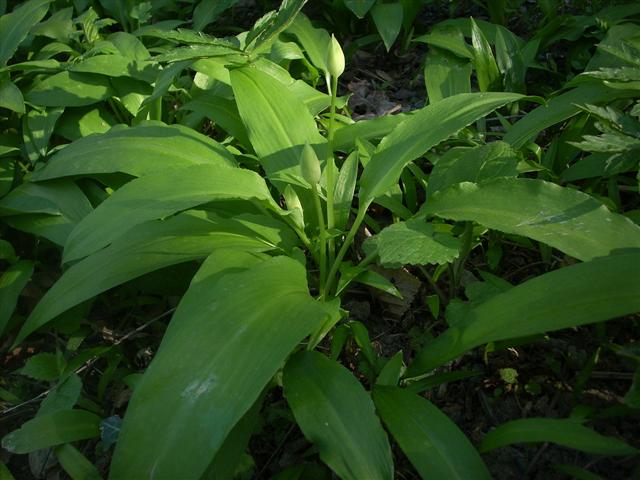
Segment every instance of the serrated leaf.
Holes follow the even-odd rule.
[[[58,361],[56,354],[52,353],[39,353],[29,358],[24,366],[20,371],[21,375],[25,375],[37,380],[52,380],[58,377],[59,374]]]
[[[377,479],[393,479],[393,465],[390,447],[385,433],[374,411],[373,402],[358,380],[347,370],[338,363],[315,351],[305,351],[298,354],[289,360],[285,366],[283,380],[285,395],[298,424],[307,438],[317,446],[321,459],[341,478],[346,480]]]
[[[466,316],[435,339],[427,344],[408,368],[407,376],[412,377],[424,374],[475,347],[489,342],[527,336],[611,319],[640,311],[640,283],[638,279],[638,266],[640,262],[640,253],[620,253],[564,268],[536,277],[493,297],[469,311]]]
[[[581,260],[588,260],[609,254],[613,250],[627,248],[640,248],[640,228],[624,216],[611,212],[599,201],[582,192],[540,180],[503,178],[479,184],[464,182],[434,194],[420,211],[458,221],[475,221],[485,226],[508,233],[526,236],[549,245]]]
[[[589,453],[613,456],[627,456],[637,454],[638,450],[616,438],[602,435],[582,425],[577,420],[570,419],[526,418],[505,423],[488,432],[480,446],[480,451],[485,452],[516,443],[536,443],[549,442]]]
[[[100,417],[90,412],[82,410],[63,410],[51,414],[38,416],[26,422],[18,429],[4,436],[2,440],[2,447],[13,453],[20,454],[28,453],[66,443],[92,438],[99,436],[99,429]]]
[[[467,438],[451,420],[429,401],[407,390],[394,387],[377,385],[374,389],[373,396],[378,411],[387,427],[422,478],[461,479],[491,479],[490,475],[479,454]]]
[[[265,259],[254,254],[230,251],[220,251],[205,262],[182,300],[168,328],[158,352],[135,391],[126,413],[111,468],[111,478],[133,477],[146,478],[152,475],[164,478],[199,478],[205,470],[231,430],[253,404],[262,390],[281,366],[285,358],[302,339],[321,326],[326,316],[324,309],[311,298],[307,290],[305,269],[297,261],[284,257]]]
[[[370,238],[365,242],[364,247],[367,252],[377,251],[380,264],[390,268],[395,268],[405,265],[445,264],[454,261],[459,255],[460,241],[449,233],[437,231],[434,226],[420,219],[413,219],[405,222],[399,222],[386,227],[378,234]]]

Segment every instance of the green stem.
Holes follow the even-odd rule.
[[[329,231],[333,230],[335,225],[334,204],[334,187],[335,181],[334,174],[335,164],[333,148],[333,139],[335,131],[334,119],[336,107],[337,87],[337,77],[331,77],[330,84],[330,115],[327,134],[328,142],[328,148],[326,169],[327,173],[326,179],[327,181],[327,227]],[[333,237],[328,239],[329,263],[333,264],[335,257],[335,241]]]
[[[320,276],[319,283],[319,290],[321,298],[325,296],[326,288],[326,231],[324,219],[324,215],[321,204],[319,194],[317,189],[317,185],[313,184],[312,187],[313,198],[318,218],[319,226],[319,254],[320,258],[319,263]]]
[[[447,297],[437,284],[431,275],[424,266],[417,266],[427,281],[431,286],[439,297],[442,304],[445,305],[448,303]]]
[[[341,262],[343,259],[348,249],[352,244],[356,234],[365,217],[368,204],[360,208],[352,226],[347,235],[335,259],[329,272],[325,286],[325,294],[330,294],[336,276]]]
[[[469,221],[465,223],[464,230],[462,236],[462,246],[460,256],[455,265],[454,272],[454,278],[455,288],[457,289],[460,285],[462,274],[466,260],[471,250],[473,237],[473,222]]]

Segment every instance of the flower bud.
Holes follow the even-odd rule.
[[[303,178],[312,185],[316,185],[321,180],[321,166],[313,147],[307,142],[303,148],[300,160],[301,173]]]
[[[345,59],[344,54],[340,45],[334,35],[332,35],[328,51],[326,60],[327,66],[327,72],[333,77],[337,78],[344,72],[345,68]]]

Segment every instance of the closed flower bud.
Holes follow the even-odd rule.
[[[307,142],[303,148],[300,160],[301,173],[303,178],[312,185],[318,184],[321,178],[321,167],[317,156],[313,148]]]
[[[345,68],[345,59],[344,54],[340,45],[334,35],[332,35],[329,47],[326,61],[327,65],[327,70],[329,74],[336,78],[337,78],[344,72]]]

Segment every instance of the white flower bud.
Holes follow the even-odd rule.
[[[308,142],[303,148],[300,160],[301,173],[303,178],[312,185],[318,184],[321,178],[321,168],[319,160],[313,148]]]
[[[327,66],[327,70],[330,75],[337,78],[344,72],[345,68],[345,59],[344,54],[340,45],[334,35],[332,35],[328,51],[326,60]]]

